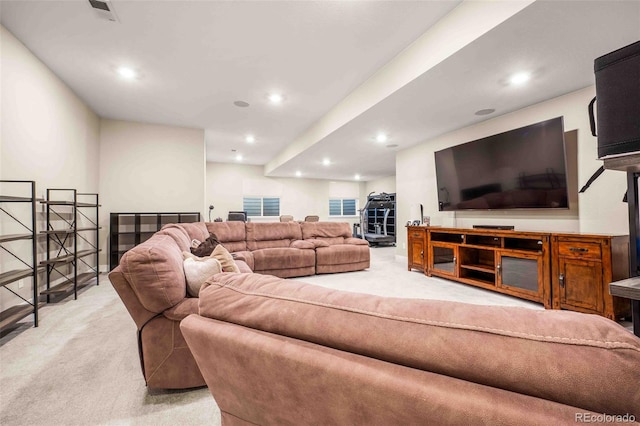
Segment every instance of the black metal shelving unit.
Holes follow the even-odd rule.
[[[120,259],[124,253],[135,246],[149,239],[154,233],[158,231],[165,225],[171,223],[180,223],[197,222],[201,220],[200,213],[196,212],[160,213],[110,213],[110,231],[109,256],[110,270],[113,270],[119,263]]]
[[[0,272],[0,287],[12,293],[24,302],[10,307],[0,312],[0,330],[4,331],[27,316],[33,314],[34,327],[38,327],[38,278],[36,228],[36,187],[34,181],[7,180],[0,180],[2,185],[0,197],[0,211],[4,217],[9,219],[9,223],[3,223],[3,230],[16,229],[18,233],[0,234],[0,249],[10,256],[9,261],[3,263]],[[16,289],[11,287],[21,280],[31,277],[32,282],[32,301],[30,301]],[[30,213],[30,218],[22,219],[8,205],[20,205],[28,206]],[[28,193],[29,196],[3,195],[9,185],[12,193]],[[29,241],[31,245],[30,250],[18,246],[19,242]],[[7,266],[12,258],[19,267],[11,270],[12,266]],[[31,251],[30,260],[25,255],[27,251]]]
[[[99,240],[99,231],[101,228],[99,225],[99,193],[77,193],[76,212],[76,240],[79,245],[77,255],[78,262],[76,265],[78,272],[76,280],[77,286],[82,287],[88,284],[95,278],[97,286],[99,283]]]
[[[46,296],[46,302],[58,301],[73,293],[75,300],[78,295],[78,290],[88,285],[95,279],[98,285],[99,266],[98,255],[98,234],[99,230],[98,221],[98,194],[90,193],[78,193],[76,189],[59,188],[47,189],[46,199],[40,202],[46,205],[46,230],[40,232],[46,236],[46,258],[39,263],[46,271],[46,289],[39,294]],[[86,259],[90,256],[95,258],[95,267]]]
[[[76,211],[76,201],[77,193],[76,189],[47,189],[46,199],[41,201],[46,207],[46,229],[40,232],[46,236],[46,259],[39,263],[46,269],[46,289],[41,292],[46,298],[47,303],[52,301],[51,296],[65,296],[73,290],[75,300],[77,297],[77,288],[76,284],[77,270],[75,266],[77,262],[77,242],[75,237]]]

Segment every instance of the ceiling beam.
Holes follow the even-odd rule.
[[[265,176],[274,173],[282,166],[306,150],[413,80],[434,67],[464,47],[533,3],[536,0],[514,0],[488,1],[466,0],[448,14],[346,97],[278,154],[275,158],[265,165]]]

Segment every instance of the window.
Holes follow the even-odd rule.
[[[329,216],[357,216],[357,199],[329,199]]]
[[[277,197],[243,197],[243,210],[246,211],[249,217],[272,216],[280,216],[280,199]]]

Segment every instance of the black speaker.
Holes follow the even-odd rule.
[[[598,158],[640,151],[640,40],[595,59],[594,66],[596,89],[596,96],[589,106],[592,134],[598,138]],[[594,118],[593,105],[597,98],[597,119]]]

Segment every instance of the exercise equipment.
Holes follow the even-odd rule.
[[[389,216],[392,211],[395,211],[395,201],[391,195],[383,192],[375,195],[372,191],[368,196],[366,205],[360,211],[360,237],[366,240],[372,245],[395,245],[396,240],[395,235],[390,234],[388,231]],[[376,212],[380,210],[383,212],[382,218],[382,222],[377,222],[378,216],[371,218],[371,211]]]

